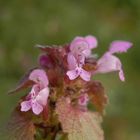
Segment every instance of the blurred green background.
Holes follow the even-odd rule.
[[[126,78],[126,82],[124,83],[120,81],[117,74],[96,75],[95,79],[99,79],[103,84],[110,99],[110,102],[106,109],[106,116],[104,117],[103,128],[104,126],[106,140],[140,140],[140,75],[140,22],[140,0],[68,0],[59,0],[61,1],[53,0],[0,0],[0,95],[0,124],[4,124],[10,115],[11,111],[17,103],[19,98],[24,94],[16,94],[10,97],[6,94],[8,90],[15,86],[22,75],[28,70],[36,65],[36,60],[40,51],[34,48],[34,44],[63,44],[72,40],[76,35],[84,36],[90,34],[95,35],[99,41],[99,47],[94,52],[99,54],[100,57],[108,47],[110,42],[117,39],[133,41],[134,47],[125,54],[119,54],[119,56],[122,61]]]

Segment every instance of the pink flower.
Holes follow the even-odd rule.
[[[85,63],[85,59],[90,56],[91,52],[91,48],[92,49],[97,47],[97,42],[96,37],[88,35],[90,36],[82,37],[77,37],[71,42],[70,47],[70,53],[68,53],[67,62],[68,62],[68,66],[70,70],[67,73],[68,76],[70,80],[73,80],[79,76],[84,80],[87,81],[91,80],[90,79],[91,75],[90,73],[86,71],[82,68]]]
[[[113,42],[112,42],[110,46],[109,51],[108,51],[98,60],[97,65],[97,70],[93,72],[93,74],[100,73],[106,73],[114,71],[119,71],[119,76],[121,81],[125,81],[124,73],[122,67],[122,65],[120,59],[113,55],[114,53],[118,53],[127,52],[128,49],[132,47],[132,43],[125,41],[115,41]]]
[[[79,75],[83,80],[88,81],[90,80],[91,74],[83,69],[82,66],[83,65],[78,65],[78,64],[74,56],[70,53],[69,53],[67,58],[69,69],[70,70],[66,72],[68,73],[66,73],[70,80],[73,80],[76,79]]]
[[[21,111],[24,111],[25,112],[31,109],[32,109],[33,113],[37,115],[41,113],[42,112],[44,107],[46,106],[49,94],[48,82],[48,78],[45,72],[46,71],[44,71],[40,69],[37,69],[32,71],[29,77],[29,80],[31,80],[35,83],[34,84],[32,88],[31,91],[27,97],[26,98],[27,100],[22,102],[21,105]]]
[[[82,106],[87,106],[89,99],[88,94],[83,94],[83,96],[82,94],[78,100],[78,104]]]
[[[85,57],[88,57],[91,53],[91,49],[96,48],[97,46],[97,41],[95,37],[90,35],[89,36],[83,37],[77,37],[71,42],[70,46],[70,50],[71,52],[77,60],[79,62],[80,62],[84,63]]]

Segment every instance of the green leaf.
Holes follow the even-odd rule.
[[[58,114],[58,118],[62,126],[63,132],[68,133],[68,139],[71,140],[104,140],[104,137],[103,132],[101,128],[100,124],[102,120],[100,115],[96,112],[83,111],[79,109],[76,107],[72,106],[68,98],[62,98],[57,102],[56,113]]]

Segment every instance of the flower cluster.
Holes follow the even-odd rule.
[[[122,53],[127,51],[132,45],[132,43],[125,41],[113,41],[110,45],[109,50],[98,60],[96,60],[96,68],[94,69],[86,70],[87,61],[89,58],[94,59],[95,59],[92,55],[92,49],[95,49],[97,46],[97,39],[93,36],[89,35],[85,37],[77,37],[65,48],[61,48],[60,52],[59,52],[62,56],[60,57],[66,57],[67,63],[66,61],[67,68],[64,70],[66,71],[63,75],[63,76],[67,75],[69,79],[70,80],[74,80],[78,78],[80,78],[85,81],[90,81],[92,75],[94,75],[98,73],[106,73],[114,71],[119,71],[119,74],[120,80],[124,81],[125,80],[124,73],[122,67],[121,61],[115,55],[114,57],[114,53]],[[46,72],[42,69],[35,69],[30,73],[29,78],[34,83],[31,90],[25,99],[26,101],[21,102],[21,111],[27,111],[31,109],[32,109],[33,113],[37,115],[41,113],[42,112],[44,107],[47,105],[47,101],[49,96],[49,89],[48,84],[49,86],[49,80]],[[42,67],[43,65],[43,68],[52,67],[53,69],[54,62],[49,55],[42,55],[39,62]],[[88,95],[86,94],[83,96],[82,94],[79,98],[78,102],[82,105],[87,105],[88,99]],[[63,50],[63,55],[61,54],[62,52]],[[53,48],[51,48],[52,50],[53,52]]]
[[[98,114],[91,114],[88,109],[88,103],[91,101],[99,113],[103,114],[104,108],[107,103],[107,97],[105,93],[104,94],[104,89],[100,82],[94,80],[94,75],[101,73],[106,73],[116,71],[119,73],[119,77],[121,81],[125,81],[125,77],[120,59],[113,54],[127,52],[128,49],[132,47],[132,43],[127,41],[113,41],[110,45],[108,51],[103,54],[98,60],[92,52],[92,48],[93,49],[97,48],[98,42],[95,36],[89,35],[85,37],[77,37],[73,39],[71,43],[61,46],[43,46],[39,45],[37,46],[42,52],[38,59],[39,65],[38,67],[28,72],[20,83],[20,85],[13,91],[18,91],[24,88],[30,87],[31,89],[27,95],[22,98],[19,104],[19,111],[24,113],[28,111],[31,116],[39,116],[39,118],[43,118],[40,121],[34,122],[36,127],[40,127],[46,130],[44,131],[48,133],[52,125],[52,131],[56,130],[54,128],[59,128],[60,124],[62,125],[59,130],[68,133],[70,133],[69,138],[71,140],[71,134],[77,134],[71,132],[71,126],[76,119],[77,126],[80,123],[85,123],[86,118],[90,119],[91,117],[96,118]],[[103,137],[103,133],[99,129],[100,133],[94,134],[98,137]],[[78,118],[83,116],[79,123]],[[80,131],[86,132],[79,127]],[[99,123],[93,122],[93,126],[94,125]],[[73,120],[69,121],[71,117]],[[93,81],[91,78],[93,75]],[[78,113],[80,115],[74,115]]]

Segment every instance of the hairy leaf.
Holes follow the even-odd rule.
[[[67,46],[65,46],[66,48],[65,48],[61,46],[54,45],[50,46],[46,45],[48,46],[39,45],[37,45],[35,46],[44,52],[46,52],[50,59],[57,65],[61,65],[62,62],[63,64],[63,60],[66,55],[67,55]]]
[[[87,111],[84,112],[77,108],[72,106],[68,99],[64,98],[63,98],[58,101],[56,109],[56,113],[58,114],[58,118],[62,126],[63,132],[68,133],[68,139],[71,140],[102,140],[104,139],[103,132],[100,126],[101,121],[101,117],[98,113],[94,112],[95,113]]]
[[[48,45],[42,45],[38,44],[34,46],[36,47],[43,51],[47,51],[46,52],[50,50],[52,47]]]
[[[100,113],[103,113],[105,105],[108,103],[108,99],[106,93],[105,95],[104,89],[101,83],[96,81],[90,81],[92,82],[88,82],[86,87],[88,95],[90,96],[92,101],[96,108]]]
[[[1,130],[0,135],[0,139],[3,140],[34,140],[35,128],[31,120],[26,116],[25,115],[24,113],[20,112],[16,109],[13,113],[8,123],[5,128]]]
[[[33,85],[33,81],[29,80],[29,77],[30,73],[36,68],[30,70],[26,73],[25,74],[21,79],[17,85],[18,86],[14,89],[8,92],[10,94],[17,92],[32,85]]]

